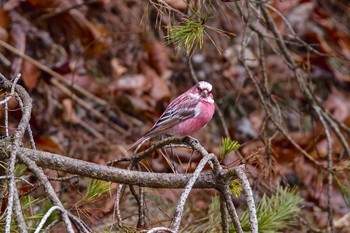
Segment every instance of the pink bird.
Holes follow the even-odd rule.
[[[192,134],[198,131],[206,125],[212,118],[215,111],[215,107],[212,92],[212,85],[206,81],[201,81],[176,98],[170,103],[157,121],[149,131],[142,137],[134,143],[132,145],[129,150],[140,143],[150,138],[167,134],[183,136]]]

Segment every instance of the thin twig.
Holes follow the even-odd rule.
[[[208,162],[210,160],[216,155],[213,154],[209,154],[209,155],[202,158],[194,172],[192,177],[191,178],[188,182],[181,196],[175,211],[171,226],[171,228],[175,230],[177,233],[180,227],[180,224],[182,217],[184,206],[188,196],[194,184],[201,172],[204,167]]]
[[[350,146],[349,144],[342,133],[337,125],[341,126],[339,121],[333,118],[332,118],[330,114],[326,112],[321,109],[320,114],[322,114],[322,115],[328,123],[333,131],[336,135],[340,141],[345,150],[346,153],[349,157],[350,155]],[[342,128],[344,129],[343,126]]]
[[[294,30],[289,21],[281,12],[271,5],[267,3],[265,3],[265,6],[273,11],[280,16],[285,23],[291,33],[296,40],[302,44],[302,46],[303,46],[312,52],[320,56],[334,56],[334,55],[323,53],[317,50],[311,46],[306,42],[299,37]]]
[[[251,228],[251,232],[253,233],[257,233],[258,231],[258,223],[256,210],[255,203],[252,190],[247,177],[245,173],[243,171],[243,165],[240,166],[236,167],[237,175],[239,178],[242,184],[243,188],[246,198],[249,211],[249,221]]]
[[[238,214],[237,213],[231,198],[231,194],[230,193],[227,185],[221,188],[221,190],[219,190],[222,197],[223,197],[227,207],[228,211],[228,212],[235,227],[236,232],[239,233],[243,233],[243,231],[240,223]]]
[[[21,76],[21,74],[18,74],[13,80],[10,91],[10,94],[6,95],[4,99],[5,100],[0,101],[0,105],[1,105],[9,101],[9,99],[11,99],[15,92],[15,88],[17,83]],[[0,78],[4,80],[9,81],[3,76],[0,72]]]
[[[220,204],[221,220],[222,232],[225,233],[229,233],[228,214],[227,208],[226,206],[225,199],[220,192]]]
[[[55,210],[60,210],[58,211],[63,212],[66,210],[62,210],[59,206],[52,206],[45,214],[42,218],[40,222],[36,228],[34,232],[35,233],[39,233],[42,228],[50,216]]]
[[[27,129],[28,134],[30,143],[32,149],[36,149],[36,145],[35,144],[33,135],[30,124],[28,124]],[[15,96],[18,103],[20,107],[22,112],[24,111],[24,108],[23,103],[20,97],[16,92],[15,95]]]
[[[328,220],[328,227],[330,228],[330,232],[336,232],[334,231],[333,212],[332,200],[333,186],[333,170],[332,149],[332,140],[328,125],[325,119],[324,118],[320,108],[316,108],[316,111],[318,111],[319,120],[320,120],[323,126],[327,141],[327,157],[328,181],[327,190]]]
[[[145,192],[144,187],[139,187],[139,197],[137,194],[137,196],[139,200],[137,201],[138,203],[139,208],[138,210],[139,214],[139,218],[137,226],[140,228],[144,228],[146,227],[146,223],[145,216],[146,216],[145,211]],[[137,167],[140,172],[141,170],[141,168],[139,164]]]
[[[14,189],[14,206],[15,222],[16,220],[17,227],[20,233],[27,233],[27,226],[24,218],[20,201],[17,189]]]
[[[48,175],[48,180],[53,181],[65,181],[70,180],[75,178],[79,178],[79,176],[77,175],[69,175],[71,176],[59,177],[49,177]]]
[[[4,104],[4,119],[5,133],[5,137],[8,138],[9,136],[9,131],[8,112],[9,108],[8,110],[8,101],[5,101]],[[6,99],[8,95],[6,91],[5,94],[5,99]]]
[[[78,217],[67,211],[66,211],[70,220],[71,220],[74,225],[78,230],[79,231],[83,233],[91,233],[91,229],[80,219]]]
[[[131,193],[135,199],[137,203],[138,207],[138,220],[137,227],[140,228],[145,228],[146,225],[145,218],[143,195],[143,189],[144,188],[140,187],[140,195],[137,194],[135,189],[134,186],[130,185],[129,184],[129,188],[131,192]]]
[[[16,155],[17,155],[16,150],[13,150],[11,153],[10,158],[10,162],[8,168],[8,173],[7,173],[10,178],[9,181],[9,191],[7,203],[6,221],[5,226],[5,233],[10,233],[11,231],[11,222],[13,210],[14,192],[14,191],[16,188],[15,182],[14,167],[15,169]]]
[[[157,227],[147,230],[147,233],[153,233],[162,232],[177,233],[177,231],[164,227]]]
[[[266,113],[271,120],[271,121],[274,125],[293,146],[303,155],[315,164],[322,168],[324,168],[320,162],[316,160],[311,156],[294,141],[294,140],[283,127],[280,123],[275,120],[271,111],[265,100],[263,93],[261,90],[256,77],[252,74],[252,72],[246,64],[242,61],[244,65],[247,72],[248,76],[255,86],[256,89],[261,102],[263,106]]]
[[[55,220],[46,227],[43,231],[43,233],[47,233],[50,232],[51,229],[58,224],[61,220],[60,218],[59,218]]]
[[[115,201],[113,215],[113,221],[116,221],[116,224],[118,228],[123,228],[122,218],[121,216],[120,207],[120,203],[121,199],[126,187],[124,184],[119,184],[117,189]]]
[[[33,172],[43,185],[46,193],[47,193],[51,201],[54,205],[58,206],[62,209],[64,209],[63,205],[57,196],[52,186],[45,175],[41,168],[40,168],[36,165],[34,161],[33,161],[23,154],[18,153],[18,156],[21,161]],[[66,226],[66,228],[69,233],[73,233],[74,231],[70,221],[68,217],[67,211],[66,210],[61,212],[62,218]]]

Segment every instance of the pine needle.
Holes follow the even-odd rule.
[[[86,194],[84,198],[83,197],[83,202],[85,202],[87,203],[92,201],[98,198],[98,197],[112,189],[112,185],[110,182],[106,182],[101,180],[94,179],[90,179],[92,180],[89,180]]]
[[[222,138],[221,147],[220,155],[221,159],[225,158],[229,153],[233,151],[238,149],[240,146],[240,144],[236,141],[232,141],[228,138]]]
[[[169,43],[173,43],[176,47],[179,50],[183,49],[185,50],[187,54],[191,54],[191,52],[195,50],[198,46],[200,49],[203,47],[204,39],[203,39],[205,27],[203,23],[194,20],[189,18],[185,18],[183,22],[183,25],[175,25],[168,27],[169,31],[168,35],[166,37],[168,45]]]
[[[229,188],[232,194],[236,197],[238,197],[241,193],[243,189],[241,183],[239,179],[234,179],[236,180],[232,180],[229,184]]]
[[[300,210],[299,206],[303,200],[301,196],[297,193],[295,189],[284,188],[279,186],[276,193],[272,196],[268,198],[265,194],[257,206],[257,213],[259,229],[259,233],[271,233],[284,232],[283,230],[287,229],[292,226],[297,224],[294,217]],[[249,219],[249,214],[246,210],[241,217],[241,222],[242,228],[244,232],[250,232]]]

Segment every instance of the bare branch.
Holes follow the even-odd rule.
[[[225,199],[220,192],[220,208],[221,216],[222,222],[221,220],[222,232],[225,233],[229,233],[229,229],[228,218],[227,214],[228,215],[227,209],[225,201]]]
[[[14,209],[15,219],[17,226],[18,229],[20,233],[27,233],[27,226],[23,215],[20,201],[17,189],[14,189]]]
[[[57,196],[53,188],[44,173],[41,168],[37,166],[35,162],[21,153],[18,153],[18,158],[33,172],[43,185],[46,192],[48,194],[51,201],[54,205],[58,206],[62,209],[64,209],[63,205]],[[66,228],[69,233],[74,232],[71,222],[68,217],[67,211],[66,210],[62,212],[61,211],[63,221],[66,225]]]
[[[45,214],[42,218],[40,222],[34,232],[35,233],[39,233],[42,228],[43,227],[45,223],[53,212],[53,211],[58,210],[61,212],[62,212],[66,211],[62,209],[58,206],[52,206]]]
[[[192,176],[192,174],[176,174],[154,173],[134,171],[130,171],[126,170],[93,163],[71,158],[53,153],[45,152],[24,148],[19,148],[17,153],[32,160],[42,167],[74,174],[87,177],[120,183],[136,185],[143,187],[160,188],[172,188],[176,189],[180,188],[184,188],[188,181]],[[198,178],[197,182],[195,183],[194,188],[216,188],[215,180],[212,173],[203,173]],[[236,178],[234,168],[228,168],[223,170],[222,175],[222,179],[229,181]],[[14,149],[14,145],[8,145],[4,142],[0,142],[0,146],[7,151],[10,151]],[[173,137],[160,142],[162,145],[164,141],[171,141],[170,139],[177,141],[181,141],[182,139]]]
[[[154,228],[153,228],[147,231],[147,233],[150,233],[163,232],[176,233],[177,231],[164,227],[156,227]]]
[[[225,201],[228,211],[228,212],[235,227],[236,232],[239,233],[243,233],[243,231],[240,223],[238,214],[237,213],[231,198],[231,195],[227,186],[224,186],[220,191],[222,198],[224,198],[224,203]]]
[[[240,166],[236,168],[237,174],[243,186],[243,188],[247,201],[247,203],[249,211],[249,221],[251,228],[251,232],[253,233],[257,233],[258,231],[258,223],[256,210],[255,205],[255,203],[251,187],[250,186],[248,179],[242,168],[244,166]]]
[[[11,153],[9,166],[8,169],[8,176],[10,177],[9,182],[9,190],[8,199],[6,216],[5,233],[10,233],[11,231],[11,222],[13,210],[14,192],[15,188],[16,190],[15,179],[14,171],[16,159],[16,150],[13,150]]]
[[[333,170],[332,149],[332,140],[328,125],[327,124],[326,120],[324,118],[320,108],[316,108],[316,111],[318,111],[318,115],[321,122],[324,128],[325,134],[326,134],[327,144],[327,151],[328,149],[327,155],[327,159],[328,165],[327,163],[328,175],[327,198],[328,212],[328,228],[329,226],[331,232],[336,232],[334,231],[333,214],[332,200],[333,184]]]
[[[187,184],[184,191],[181,196],[177,206],[171,226],[177,233],[180,227],[180,223],[182,216],[185,203],[190,192],[200,173],[209,160],[214,159],[212,158],[216,156],[213,154],[208,154],[208,155],[202,158],[193,174],[193,175]]]

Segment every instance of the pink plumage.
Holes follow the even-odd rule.
[[[201,81],[176,98],[170,103],[157,121],[149,131],[129,148],[130,149],[147,139],[153,137],[166,134],[177,135],[190,135],[198,131],[206,125],[212,118],[215,111],[215,107],[212,92],[212,85],[206,81]]]

